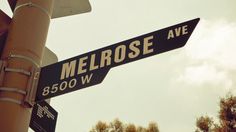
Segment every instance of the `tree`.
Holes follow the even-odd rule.
[[[137,128],[137,132],[147,132],[147,128],[146,128],[139,126]]]
[[[123,124],[119,119],[115,119],[114,121],[110,123],[110,126],[109,127],[113,130],[110,132],[123,132],[124,126],[123,128]]]
[[[210,118],[207,116],[203,117],[205,116],[201,116],[201,117],[197,119],[196,126],[198,127],[196,131],[197,132],[201,132],[199,131],[206,132],[210,132],[211,128],[213,124],[213,122],[212,118]]]
[[[126,124],[122,123],[119,119],[115,119],[114,121],[109,123],[109,124],[108,126],[106,122],[99,121],[90,131],[91,132],[159,132],[159,130],[157,124],[154,122],[150,122],[147,128],[145,128],[141,126],[136,126],[133,124]]]
[[[159,130],[157,124],[154,122],[150,122],[148,128],[147,127],[147,132],[159,132]]]
[[[203,116],[197,119],[196,124],[197,128],[196,132],[236,132],[236,96],[230,95],[228,96],[225,97],[227,98],[223,98],[220,100],[220,104],[219,119],[220,124],[218,124],[214,123],[213,119],[207,116],[203,117]]]
[[[232,130],[236,131],[236,96],[233,97],[231,94],[229,97],[224,99],[225,98],[221,99],[220,104],[219,119],[220,117],[220,124],[225,130],[230,131],[234,131]]]
[[[125,128],[125,132],[137,132],[136,126],[133,124],[128,124]]]
[[[107,130],[108,126],[105,122],[99,121],[94,128],[93,127],[91,131],[90,129],[90,132],[109,132]]]

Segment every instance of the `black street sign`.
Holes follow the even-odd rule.
[[[58,114],[47,102],[43,101],[41,102],[39,102],[34,105],[31,117],[30,124],[30,128],[34,130],[36,132],[55,132],[57,118]]]
[[[200,19],[199,18],[188,21],[172,26],[140,36],[124,41],[93,51],[59,62],[42,68],[41,69],[38,85],[36,96],[36,101],[39,101],[70,92],[91,86],[101,83],[110,69],[111,68],[141,59],[165,52],[184,46],[191,35],[196,26]]]

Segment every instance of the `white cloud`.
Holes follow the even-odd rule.
[[[179,79],[178,80],[185,83],[200,86],[210,84],[214,85],[215,86],[221,85],[222,83],[225,88],[229,88],[232,87],[232,80],[230,79],[225,71],[218,71],[214,65],[202,64],[203,65],[191,66],[186,68],[184,72],[184,74],[180,75]]]
[[[190,43],[192,44],[188,45],[187,44],[186,51],[187,55],[193,60],[198,61],[207,61],[212,63],[216,63],[217,65],[222,67],[226,69],[236,69],[236,56],[235,58],[236,43],[235,39],[236,33],[236,23],[230,23],[226,21],[222,20],[216,21],[218,22],[214,22],[203,20],[202,19],[197,28],[197,29],[192,38],[193,38]]]
[[[172,107],[177,108],[174,112],[183,113],[180,115],[191,123],[191,128],[195,128],[195,121],[197,117],[204,115],[208,115],[217,119],[218,114],[220,97],[224,97],[230,92],[236,95],[236,52],[234,51],[236,48],[236,42],[234,39],[236,35],[236,23],[229,23],[225,21],[215,21],[201,20],[199,25],[196,28],[187,45],[183,48],[183,52],[180,53],[176,56],[174,56],[175,60],[174,63],[181,62],[172,69],[176,74],[172,78],[170,82],[171,85],[169,91],[170,96],[175,99],[175,106]],[[186,124],[185,120],[181,120]]]
[[[236,79],[234,74],[236,69],[236,43],[235,39],[236,33],[236,23],[230,23],[226,21],[222,20],[216,21],[211,21],[201,20],[194,33],[191,39],[185,49],[184,48],[187,61],[183,71],[178,77],[177,81],[189,86],[200,87],[209,86],[216,90],[220,93],[226,93],[230,91],[232,92],[236,91],[235,84]]]

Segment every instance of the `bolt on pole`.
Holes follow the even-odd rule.
[[[39,68],[41,64],[44,49],[46,40],[53,7],[53,0],[17,0],[13,15],[13,17],[9,27],[8,34],[3,52],[1,57],[1,61],[4,62],[4,68],[1,68],[1,74],[5,75],[0,78],[2,83],[0,86],[0,132],[26,132],[28,131],[32,108],[22,105],[27,94],[27,89],[29,81],[30,76],[32,76],[31,69],[35,67]]]

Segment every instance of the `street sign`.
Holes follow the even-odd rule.
[[[45,47],[43,55],[42,64],[43,67],[54,63],[58,62],[58,59],[55,53],[50,50],[49,48]]]
[[[52,16],[52,18],[56,18],[72,15],[84,13],[92,11],[91,10],[91,4],[90,6],[89,0],[55,0],[54,5]]]
[[[35,104],[33,108],[30,123],[30,128],[34,130],[36,132],[55,132],[57,118],[58,114],[46,101],[42,101]]]
[[[158,54],[178,48],[184,46],[191,35],[193,31],[200,19],[199,18],[188,21],[172,26],[140,36],[121,42],[99,49],[78,56],[41,68],[37,91],[35,100],[38,101],[53,97],[70,92],[91,86],[101,83],[110,69],[111,68],[131,62]]]
[[[8,2],[11,8],[11,9],[13,13],[16,5],[17,0],[8,0]]]

